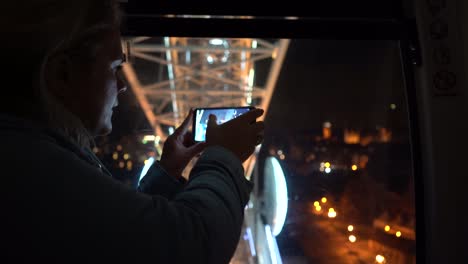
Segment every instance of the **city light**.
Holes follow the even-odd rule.
[[[357,239],[356,236],[352,235],[349,236],[349,241],[352,243],[356,242]]]
[[[245,240],[248,240],[251,254],[253,255],[251,256],[256,256],[256,252],[254,243],[252,234],[251,229],[250,227],[247,227],[246,230],[247,239]]]
[[[143,145],[144,144],[146,144],[150,141],[154,141],[154,145],[159,144],[160,138],[160,136],[150,135],[145,135],[142,140]]]
[[[151,166],[155,161],[154,157],[150,157],[150,158],[144,161],[144,165],[145,164],[140,174],[140,175],[138,182],[138,186],[140,182],[143,177],[144,177]]]
[[[223,45],[224,41],[222,39],[216,38],[214,39],[212,39],[208,42],[212,45]]]
[[[334,209],[335,208],[330,208],[328,213],[328,217],[330,218],[334,218],[338,215],[337,214]]]
[[[273,236],[273,233],[270,226],[268,225],[265,226],[265,231],[267,243],[270,255],[271,263],[283,264],[282,263],[282,259],[281,259],[277,243]]]
[[[207,58],[206,57],[208,63],[213,64],[214,62],[214,60],[212,56],[208,55]]]
[[[390,231],[390,226],[388,225],[385,226],[385,231],[388,232]]]
[[[124,157],[124,160],[128,160],[130,156],[129,155],[128,153],[125,153],[123,157]]]
[[[124,168],[125,164],[123,161],[120,161],[119,164],[119,168]]]
[[[396,109],[396,104],[391,104],[390,107],[393,111],[394,110]]]
[[[385,259],[385,257],[381,255],[377,255],[376,258],[377,263],[384,263]]]
[[[328,175],[331,171],[331,168],[325,168],[325,171]]]
[[[255,71],[252,67],[252,69],[250,69],[248,79],[248,83],[249,87],[252,87],[254,84]]]
[[[321,206],[320,205],[315,207],[316,211],[320,212],[321,210]]]
[[[155,141],[156,137],[155,135],[146,135],[143,137],[143,141]]]
[[[114,152],[112,157],[113,157],[114,160],[117,160],[118,158],[118,153],[116,152]]]
[[[173,128],[172,126],[168,128],[169,135],[172,135],[173,134],[175,130],[174,127]]]
[[[326,197],[322,197],[321,200],[322,203],[326,203],[327,202],[327,198]]]
[[[349,225],[348,227],[348,231],[351,232],[355,229],[354,228],[353,225]]]
[[[256,49],[258,45],[257,40],[253,40],[252,43],[252,48]]]
[[[396,237],[401,237],[402,233],[399,231],[396,232]]]
[[[283,154],[281,154],[280,157],[281,160],[284,160],[285,159],[285,155]]]
[[[358,169],[357,165],[352,165],[352,168],[350,168],[354,171],[356,171]]]
[[[330,168],[331,166],[332,165],[328,162],[325,162],[324,164],[325,168]]]
[[[288,205],[288,198],[287,185],[284,173],[279,162],[277,158],[273,157],[268,157],[265,162],[264,174],[269,175],[270,180],[265,182],[265,196],[270,201],[266,207],[269,212],[267,221],[271,226],[272,233],[275,237],[280,233],[284,225],[287,213]]]
[[[316,207],[320,205],[318,201],[315,201],[314,204],[315,208]]]
[[[121,145],[117,145],[116,149],[119,151],[122,151],[122,146]]]

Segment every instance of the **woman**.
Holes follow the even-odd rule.
[[[264,111],[257,109],[220,126],[216,125],[216,117],[210,117],[206,143],[195,145],[184,145],[192,114],[165,143],[162,160],[151,168],[137,191],[115,181],[90,150],[95,136],[108,134],[112,128],[112,109],[118,105],[117,95],[127,90],[121,75],[121,68],[124,61],[120,45],[119,14],[116,1],[112,0],[17,0],[3,5],[0,26],[8,41],[2,42],[2,61],[9,67],[3,78],[12,83],[0,98],[0,143],[2,147],[1,166],[12,171],[5,174],[2,195],[2,245],[2,263],[42,262],[49,263],[113,263],[117,262],[136,263],[228,263],[237,245],[243,220],[243,210],[248,200],[252,185],[245,179],[242,164],[252,153],[264,128],[263,123],[255,121]],[[185,185],[177,179],[189,161],[203,150],[201,156],[191,172],[189,180]]]

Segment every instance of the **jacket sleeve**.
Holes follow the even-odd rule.
[[[165,197],[170,200],[174,198],[174,196],[184,188],[186,181],[184,178],[176,179],[170,175],[160,166],[159,161],[155,161],[146,174],[141,180],[137,188],[138,191],[146,194],[153,195],[160,195]]]
[[[239,240],[243,219],[244,209],[253,185],[245,178],[242,163],[234,154],[224,148],[215,146],[207,148],[193,168],[187,185],[170,200],[160,195],[146,195],[103,175],[95,168],[77,158],[73,158],[64,150],[39,157],[40,168],[33,169],[56,175],[47,177],[42,185],[44,189],[49,188],[46,204],[50,207],[54,202],[59,209],[56,216],[59,222],[45,221],[44,229],[48,230],[50,240],[54,242],[54,230],[66,237],[65,243],[59,243],[62,254],[69,256],[93,256],[94,260],[102,259],[107,262],[114,260],[121,261],[127,260],[133,263],[208,263],[219,264],[228,263],[233,255]]]
[[[220,147],[210,147],[202,156],[192,170],[190,176],[189,181],[183,192],[176,196],[175,203],[184,206],[188,206],[200,219],[200,227],[203,226],[205,230],[205,238],[202,246],[196,249],[206,253],[207,259],[207,263],[229,263],[232,256],[239,241],[245,206],[248,202],[249,196],[253,186],[244,176],[244,170],[239,159],[230,152]],[[185,214],[186,222],[190,222],[193,214]]]

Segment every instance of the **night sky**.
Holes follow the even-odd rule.
[[[272,99],[267,120],[270,127],[286,127],[295,130],[302,130],[320,126],[326,121],[330,121],[334,127],[342,128],[373,129],[376,125],[385,126],[391,126],[398,129],[407,129],[404,102],[404,94],[397,42],[375,41],[344,41],[292,40],[277,85],[275,93]],[[389,106],[393,103],[398,106],[393,112]]]

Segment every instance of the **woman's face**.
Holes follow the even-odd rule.
[[[119,32],[116,30],[107,35],[95,59],[90,62],[81,62],[74,66],[73,82],[70,82],[70,94],[65,97],[66,105],[73,113],[79,117],[87,129],[94,135],[105,135],[111,132],[112,128],[112,118],[113,110],[118,104],[118,94],[126,90],[126,85],[123,79],[122,66],[124,59],[122,51]]]

